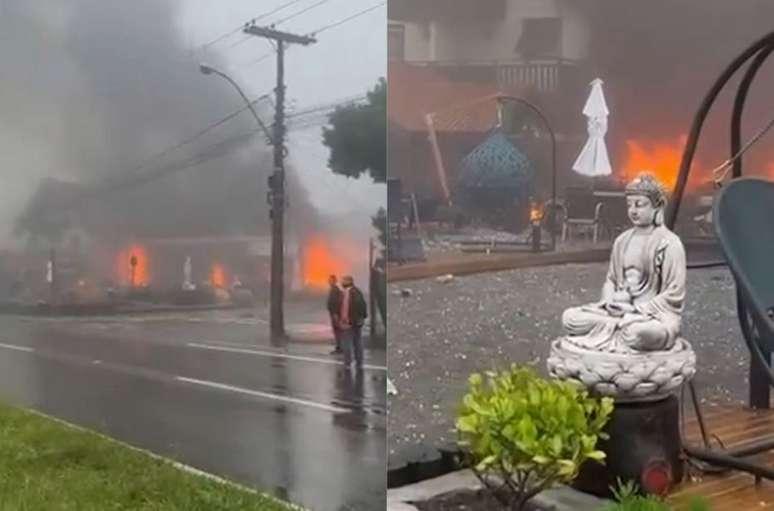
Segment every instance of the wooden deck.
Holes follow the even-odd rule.
[[[669,497],[669,501],[678,509],[686,509],[686,502],[692,495],[701,495],[711,504],[711,511],[744,511],[766,509],[774,509],[774,481],[763,480],[756,486],[754,476],[738,471],[729,471],[720,475],[700,474],[691,468],[686,472],[689,476]],[[774,410],[754,410],[738,406],[704,407],[705,423],[709,434],[718,436],[726,447],[734,447],[774,437]],[[697,421],[690,417],[686,422],[686,437],[694,445],[701,446],[701,438]],[[774,450],[749,458],[774,468]]]

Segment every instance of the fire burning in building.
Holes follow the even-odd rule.
[[[214,262],[211,268],[210,277],[210,281],[211,285],[215,288],[219,288],[223,289],[227,286],[227,282],[226,271],[223,265],[217,262]]]
[[[623,177],[627,182],[632,179],[640,172],[644,170],[651,171],[669,190],[673,190],[676,182],[686,138],[682,135],[677,141],[647,141],[631,139],[626,141],[626,156],[623,167]]]
[[[622,178],[626,181],[633,179],[638,173],[645,170],[650,171],[671,191],[675,186],[687,138],[685,134],[673,141],[659,141],[635,139],[626,140],[626,149],[624,163],[622,169]],[[704,165],[695,155],[687,186],[687,192],[692,192],[708,181],[714,178],[711,174],[709,165]],[[755,163],[761,161],[759,155],[746,155],[745,160],[745,174],[756,175],[770,179],[774,179],[774,161],[767,159],[769,163],[761,165]],[[722,156],[717,163],[719,165],[726,156]]]
[[[540,204],[536,202],[532,202],[530,206],[530,211],[529,216],[531,224],[539,224],[543,217],[543,212],[542,208]]]
[[[351,273],[355,262],[358,258],[356,248],[350,243],[340,239],[335,242],[319,233],[309,238],[303,246],[303,253],[301,263],[303,285],[308,288],[322,290],[327,288],[329,275],[335,275],[340,278],[342,275]]]
[[[116,258],[114,268],[116,279],[121,285],[138,286],[147,286],[150,284],[149,261],[147,250],[143,246],[135,244],[119,252]]]

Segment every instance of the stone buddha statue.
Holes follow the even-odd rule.
[[[566,310],[562,318],[566,342],[586,350],[616,353],[633,353],[671,350],[680,334],[681,317],[685,295],[686,267],[685,251],[680,238],[663,225],[666,194],[662,185],[651,174],[643,173],[627,185],[625,191],[628,215],[633,227],[619,235],[614,242],[609,266],[600,301]]]

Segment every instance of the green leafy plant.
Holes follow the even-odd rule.
[[[460,443],[471,458],[474,471],[484,484],[493,489],[499,486],[496,493],[504,504],[512,509],[522,510],[530,498],[554,484],[573,480],[577,475],[581,464],[588,459],[603,461],[605,454],[596,448],[598,439],[607,437],[602,431],[613,409],[613,400],[609,398],[598,399],[590,396],[584,388],[574,383],[540,378],[530,369],[512,365],[510,370],[470,375],[469,380],[469,391],[464,397],[456,423]],[[491,482],[495,478],[500,480],[497,484]]]
[[[633,481],[623,482],[619,480],[616,488],[611,489],[616,502],[605,506],[601,511],[670,511],[673,509],[659,497],[652,495],[640,495],[637,485]],[[694,497],[689,503],[687,507],[680,507],[689,511],[710,511],[710,508],[706,501],[698,497]]]

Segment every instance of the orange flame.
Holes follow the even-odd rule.
[[[678,175],[687,136],[682,134],[676,141],[647,141],[632,139],[626,141],[627,151],[623,168],[623,176],[626,181],[633,179],[639,173],[645,171],[652,173],[670,192],[674,190]],[[689,175],[688,189],[695,189],[703,180],[712,179],[704,170],[700,163],[694,158],[693,167]]]
[[[529,219],[530,217],[530,222],[534,223],[538,223],[542,220],[543,216],[543,212],[540,205],[536,203],[532,203],[530,210]]]
[[[226,288],[226,275],[225,268],[219,263],[215,262],[212,266],[210,276],[210,282],[214,288]]]
[[[124,285],[146,286],[150,283],[149,266],[149,261],[146,249],[140,245],[133,245],[128,248],[119,252],[115,264],[115,273],[119,282]],[[135,258],[136,264],[132,267],[131,261]]]
[[[302,262],[302,273],[305,286],[318,289],[327,289],[329,276],[333,274],[339,276],[348,272],[348,266],[341,255],[336,255],[328,241],[320,235],[311,237],[304,246]]]
[[[651,171],[655,177],[661,181],[667,189],[672,190],[675,184],[682,154],[682,148],[680,142],[684,141],[683,137],[679,142],[675,144],[667,142],[646,142],[635,140],[626,140],[627,152],[625,162],[623,166],[624,178],[628,181],[632,179],[641,171]]]

